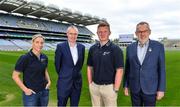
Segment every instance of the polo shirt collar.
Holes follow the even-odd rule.
[[[110,45],[111,43],[110,39],[105,45],[101,46],[100,41],[97,45],[99,46],[97,47],[102,47],[106,46],[106,47]]]
[[[32,48],[29,52],[30,56],[33,57],[37,57],[35,58],[40,59],[32,52]],[[41,58],[41,54],[40,52],[40,56]]]

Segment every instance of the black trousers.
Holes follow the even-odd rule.
[[[142,90],[137,93],[132,93],[131,91],[131,98],[132,106],[155,106],[156,104],[156,94],[149,95],[142,92]]]

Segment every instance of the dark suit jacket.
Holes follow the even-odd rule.
[[[85,48],[84,45],[77,43],[78,55],[78,60],[76,64],[77,65],[74,65],[68,42],[67,41],[65,42],[57,45],[57,46],[55,54],[55,65],[56,71],[58,74],[58,80],[57,84],[58,94],[59,95],[63,97],[68,96],[72,87],[73,84],[77,90],[80,90],[82,86],[82,82],[81,71],[83,65],[85,52]]]
[[[143,62],[142,65],[141,65],[137,55],[137,48],[138,42],[133,43],[127,47],[126,54],[126,62],[124,80],[124,87],[128,87],[132,93],[136,93],[140,91],[140,88],[146,94],[156,94],[157,91],[165,91],[165,59],[164,46],[158,42],[157,41],[149,40],[149,46]]]

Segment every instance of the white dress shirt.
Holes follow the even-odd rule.
[[[141,64],[141,66],[143,62],[148,48],[149,44],[149,40],[143,45],[141,45],[140,42],[138,42],[137,51],[138,58]]]
[[[70,49],[73,60],[74,65],[76,65],[78,58],[78,57],[77,44],[74,45],[74,47],[70,46],[70,43],[69,45]]]

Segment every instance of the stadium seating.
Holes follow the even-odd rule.
[[[31,46],[32,45],[24,40],[19,40],[21,39],[17,40],[11,40],[11,43],[12,41],[15,45],[16,43],[16,46],[20,47],[21,49],[26,50],[30,49]]]
[[[0,50],[10,51],[14,51],[21,50],[21,48],[12,43],[10,40],[0,39]]]
[[[47,21],[38,19],[32,19],[24,17],[18,16],[9,15],[3,14],[1,12],[0,17],[0,26],[10,27],[21,28],[32,29],[36,29],[46,31],[57,32],[66,33],[66,30],[67,28],[70,24],[59,23],[51,21]],[[85,35],[91,35],[94,34],[90,31],[84,26],[77,26],[79,30],[79,33]]]
[[[67,39],[66,35],[66,31],[68,27],[70,24],[66,23],[55,22],[53,21],[37,19],[19,16],[17,16],[9,14],[0,13],[0,50],[26,50],[30,49],[31,45],[30,41],[33,35],[39,33],[45,36],[46,42],[43,49],[46,50],[54,50],[59,42],[66,41]],[[77,40],[78,42],[82,42],[86,47],[87,48],[91,47],[90,46],[89,42],[91,41],[91,35],[93,35],[93,33],[84,26],[82,26],[76,25],[79,31],[78,39]]]

